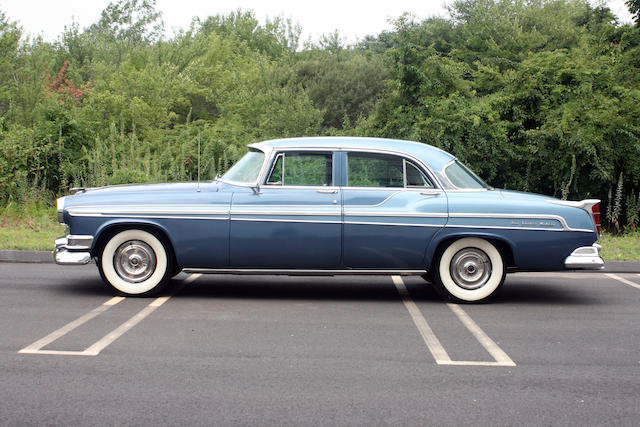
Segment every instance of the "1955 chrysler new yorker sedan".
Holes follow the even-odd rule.
[[[145,296],[156,292],[173,276],[180,272],[252,274],[418,274],[440,287],[447,297],[464,302],[477,302],[491,297],[503,282],[507,271],[550,271],[568,269],[602,269],[604,264],[599,255],[599,200],[565,201],[545,196],[491,188],[449,153],[422,143],[371,138],[319,137],[273,140],[249,145],[249,151],[224,176],[212,182],[118,186],[82,189],[57,201],[59,222],[68,225],[69,235],[56,240],[55,260],[59,264],[86,264],[94,258],[103,280],[121,294]]]

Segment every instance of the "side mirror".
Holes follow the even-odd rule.
[[[253,191],[254,195],[259,195],[260,193],[260,186],[259,184],[255,184],[257,185],[251,187],[252,191]]]

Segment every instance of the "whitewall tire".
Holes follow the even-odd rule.
[[[136,296],[149,295],[160,290],[169,278],[171,269],[171,261],[166,247],[157,237],[147,231],[133,229],[122,231],[111,237],[105,245],[98,262],[100,271],[104,280],[121,294]]]
[[[502,284],[505,278],[506,268],[501,254],[492,243],[480,238],[462,238],[451,243],[442,253],[435,266],[434,277],[437,283],[450,297],[463,302],[478,302],[490,298]]]

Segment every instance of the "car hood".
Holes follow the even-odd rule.
[[[64,207],[77,206],[119,204],[133,205],[167,203],[175,203],[179,201],[185,203],[193,203],[198,201],[201,195],[219,192],[220,185],[216,182],[197,183],[192,182],[188,183],[146,184],[121,185],[91,188],[78,189],[76,193],[63,199]]]

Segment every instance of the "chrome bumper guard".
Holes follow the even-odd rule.
[[[566,268],[571,269],[588,269],[595,270],[604,269],[604,261],[599,255],[601,249],[600,245],[594,243],[592,246],[582,247],[576,249],[566,258],[564,263]]]
[[[93,236],[79,235],[67,235],[69,236],[57,238],[55,241],[55,249],[53,252],[54,261],[58,264],[63,265],[83,265],[88,263],[92,260],[90,251],[93,241]]]

